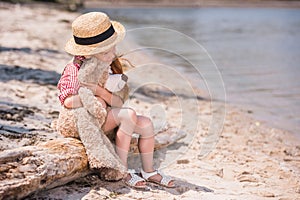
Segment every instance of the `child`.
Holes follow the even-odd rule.
[[[104,88],[93,84],[80,84],[77,78],[78,72],[85,59],[93,56],[111,66],[111,69],[114,74],[123,74],[122,68],[116,56],[116,44],[120,42],[125,36],[125,29],[123,25],[114,21],[110,21],[109,17],[104,13],[100,12],[91,12],[80,16],[72,23],[73,37],[67,43],[65,47],[66,52],[74,55],[73,61],[66,66],[58,84],[58,89],[60,90],[59,97],[61,104],[68,109],[83,107],[78,93],[79,87],[83,86],[89,88],[99,100],[106,109],[107,106],[107,118],[102,128],[105,133],[119,126],[116,136],[116,151],[123,164],[127,167],[127,160],[130,143],[133,132],[140,134],[140,138],[138,143],[138,147],[141,154],[142,166],[140,177],[130,169],[127,176],[124,180],[126,184],[134,188],[146,188],[146,181],[153,182],[166,187],[174,187],[173,181],[170,177],[166,176],[157,170],[153,169],[154,133],[153,126],[151,120],[144,116],[137,115],[133,109],[129,108],[123,108],[123,99]]]

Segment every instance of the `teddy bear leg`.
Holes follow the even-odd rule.
[[[77,121],[77,125],[79,136],[82,142],[85,147],[89,162],[91,168],[100,170],[103,168],[107,168],[112,169],[118,171],[118,173],[114,173],[108,174],[105,178],[108,180],[118,180],[121,174],[125,174],[126,168],[121,162],[113,147],[112,143],[110,141],[105,135],[101,129],[99,124],[96,118],[91,115],[86,109],[82,108],[76,110]]]
[[[111,168],[101,168],[99,171],[99,176],[102,180],[111,181],[118,181],[124,178],[124,173],[122,173],[118,170]]]

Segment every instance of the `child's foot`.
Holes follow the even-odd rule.
[[[142,169],[141,172],[142,176],[146,181],[161,185],[162,186],[169,188],[174,188],[175,186],[174,181],[171,177],[167,176],[160,172],[161,171],[156,170],[153,172],[144,172]]]
[[[126,175],[128,176],[124,179],[125,184],[133,188],[138,189],[147,189],[146,182],[144,179],[139,176],[134,173],[136,172],[130,172]]]

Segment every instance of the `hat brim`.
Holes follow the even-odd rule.
[[[74,38],[69,39],[65,46],[65,51],[73,55],[92,55],[103,52],[111,48],[115,45],[123,40],[125,36],[126,31],[124,26],[120,23],[116,21],[111,21],[112,24],[115,30],[115,32],[111,37],[106,40],[102,42],[91,45],[82,45],[76,44]]]

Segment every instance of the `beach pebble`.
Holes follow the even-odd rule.
[[[180,159],[182,160],[177,160],[177,164],[188,164],[189,162],[189,160],[185,159]]]
[[[266,197],[275,197],[275,194],[271,192],[265,191],[261,191],[260,194],[261,196]]]
[[[257,179],[255,177],[247,175],[241,175],[237,177],[237,181],[238,180],[241,182],[257,182]]]
[[[296,193],[300,194],[300,186],[298,186],[295,191]]]
[[[216,171],[216,175],[222,178],[223,178],[224,172],[223,173],[223,168],[221,169]]]

